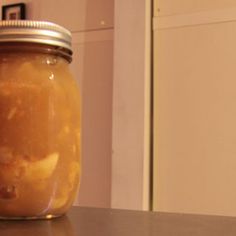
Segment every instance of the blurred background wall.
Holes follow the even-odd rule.
[[[26,2],[26,18],[34,20],[48,20],[59,24],[69,29],[72,33],[72,45],[74,53],[71,69],[81,87],[82,99],[82,178],[79,196],[75,203],[84,206],[107,207],[142,210],[149,210],[149,168],[150,154],[149,150],[150,132],[149,124],[150,116],[150,64],[151,0],[71,0],[67,1],[61,0],[5,0],[0,2],[0,6],[10,4],[22,2]]]
[[[81,186],[79,198],[75,203],[84,206],[111,207],[111,150],[112,124],[113,68],[113,39],[114,17],[114,0],[100,0],[96,1],[90,0],[71,0],[67,1],[61,0],[27,0],[23,1],[11,0],[4,0],[0,5],[4,5],[22,2],[26,3],[26,18],[30,20],[38,20],[51,21],[67,28],[72,32],[72,45],[74,53],[71,67],[72,71],[80,86],[82,98],[82,148],[83,164]]]

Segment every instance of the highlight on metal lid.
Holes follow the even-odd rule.
[[[71,34],[68,30],[61,26],[51,22],[43,21],[19,20],[4,20],[0,22],[0,42],[22,42],[37,43],[44,44],[61,47],[70,51],[70,53],[72,52],[71,43]]]

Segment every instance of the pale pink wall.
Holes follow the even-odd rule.
[[[111,169],[111,151],[112,105],[112,84],[113,62],[112,58],[113,54],[113,41],[102,41],[100,42],[96,42],[85,44],[83,84],[82,97],[82,125],[82,149],[83,165],[82,176],[81,193],[79,196],[79,204],[82,205],[89,206],[110,207]]]
[[[113,28],[114,22],[114,0],[71,0],[67,1],[57,0],[3,0],[0,2],[0,6],[10,4],[22,2],[26,3],[26,7],[27,15],[28,19],[37,20],[42,20],[51,21],[59,24],[67,28],[73,32],[93,30]]]

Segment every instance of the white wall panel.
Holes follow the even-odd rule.
[[[154,186],[154,210],[205,214],[236,215],[236,190],[235,186],[236,172],[236,127],[235,123],[236,117],[236,79],[236,71],[235,67],[236,57],[236,23],[234,22],[207,24],[158,30],[156,30],[154,38],[155,44],[155,123],[155,163]]]
[[[151,17],[151,1],[139,0],[117,0],[115,3],[115,23],[114,46],[114,73],[113,96],[113,126],[112,147],[113,151],[112,156],[112,207],[119,208],[142,210],[149,210],[149,191],[150,137],[150,65],[151,53],[150,49]]]
[[[236,7],[236,1],[234,0],[154,0],[154,12],[155,16],[163,16],[179,14],[185,14],[203,11],[215,10],[220,9]]]

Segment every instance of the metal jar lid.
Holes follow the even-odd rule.
[[[7,21],[3,20],[5,21],[0,21],[0,42],[20,42],[37,43],[49,45],[56,46],[67,49],[72,53],[71,42],[71,34],[68,30],[63,27],[53,23],[44,21],[40,21],[18,20],[11,20]]]

